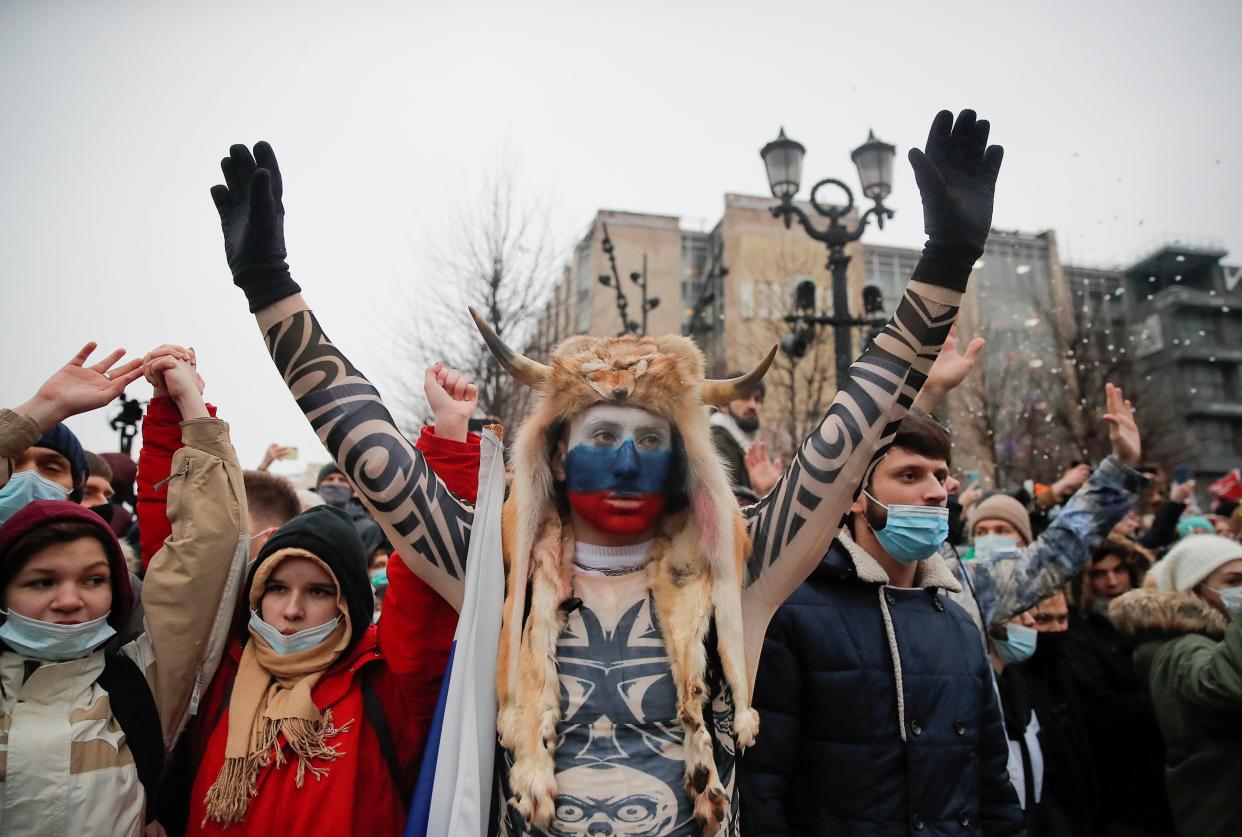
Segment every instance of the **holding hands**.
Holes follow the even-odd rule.
[[[175,402],[184,420],[209,416],[202,396],[205,386],[203,379],[197,374],[195,350],[169,344],[164,344],[148,352],[142,362],[141,373],[153,386],[156,397],[169,397]]]
[[[98,345],[92,341],[84,346],[75,356],[42,384],[34,396],[15,411],[35,421],[41,431],[46,431],[66,418],[101,407],[122,394],[128,384],[137,379],[142,373],[142,361],[135,359],[116,365],[124,355],[124,349],[117,349],[95,364],[86,367],[86,361]]]

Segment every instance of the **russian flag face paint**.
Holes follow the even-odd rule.
[[[635,536],[648,531],[658,518],[666,503],[668,477],[672,452],[671,429],[668,421],[639,408],[600,404],[585,410],[571,421],[563,465],[569,502],[575,512],[600,531],[617,536]]]

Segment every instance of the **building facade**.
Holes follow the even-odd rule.
[[[993,231],[974,272],[958,323],[963,346],[976,335],[988,340],[983,364],[947,402],[941,414],[954,430],[956,468],[963,473],[977,472],[984,485],[1013,489],[1025,480],[1052,481],[1071,461],[1097,461],[1108,452],[1107,430],[1100,422],[1106,381],[1120,384],[1136,404],[1150,459],[1170,467],[1185,465],[1204,483],[1242,461],[1242,289],[1238,268],[1223,266],[1221,250],[1167,246],[1121,270],[1061,265],[1055,232]],[[832,314],[831,282],[824,246],[771,216],[771,198],[726,194],[721,219],[708,231],[683,229],[677,216],[600,210],[578,243],[533,341],[546,350],[571,333],[616,334],[623,330],[615,288],[598,280],[613,273],[602,244],[606,224],[631,319],[641,320],[639,289],[628,277],[645,266],[649,296],[661,300],[648,316],[648,334],[682,333],[693,337],[704,351],[710,375],[720,377],[749,367],[790,330],[794,286],[807,278],[816,285],[815,313]],[[832,336],[823,328],[800,359],[781,353],[768,376],[765,427],[776,450],[787,455],[825,411],[835,392]],[[863,287],[874,285],[891,315],[919,258],[919,250],[856,241],[849,246],[848,290],[852,313],[861,312]],[[866,335],[857,329],[851,343],[856,353]]]

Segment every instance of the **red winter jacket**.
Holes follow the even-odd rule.
[[[155,397],[148,403],[146,413],[141,423],[141,445],[136,479],[137,485],[136,511],[138,516],[141,557],[144,572],[153,557],[171,533],[171,525],[166,516],[167,493],[168,487],[166,481],[170,474],[174,454],[182,446],[180,425],[181,416],[175,402],[170,397]],[[216,406],[208,404],[207,409],[211,416],[216,417]]]
[[[301,789],[295,787],[296,768],[264,769],[242,825],[229,828],[227,834],[399,834],[404,830],[408,789],[412,788],[435,708],[458,614],[395,557],[388,567],[389,585],[379,625],[370,626],[350,658],[332,666],[311,694],[320,710],[331,708],[338,729],[351,718],[356,722],[334,740],[345,755],[327,764],[328,775],[318,782],[306,781]],[[240,657],[240,645],[235,643],[199,708],[204,725],[219,717],[206,741],[192,793],[188,834],[226,834],[215,822],[202,826],[205,809],[203,799],[224,762],[228,712],[223,702]],[[437,437],[426,428],[417,444],[431,466],[451,490],[472,502],[476,498],[478,473],[478,436],[460,444]],[[359,677],[368,676],[384,710],[402,772],[402,788],[394,785],[373,726],[366,720]]]

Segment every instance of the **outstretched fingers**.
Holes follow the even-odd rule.
[[[278,163],[271,145],[265,141],[259,141],[254,147],[254,158],[258,167],[270,171],[271,183],[271,191],[275,200],[279,205],[283,194],[283,183]]]
[[[953,113],[948,110],[941,110],[933,120],[925,147],[927,156],[935,163],[942,162],[947,153],[953,122]]]
[[[86,344],[67,364],[82,367],[90,354],[97,348],[97,344],[94,340]]]
[[[118,348],[105,357],[105,358],[89,367],[91,370],[102,374],[110,371],[114,364],[124,356],[125,352],[124,348]]]

